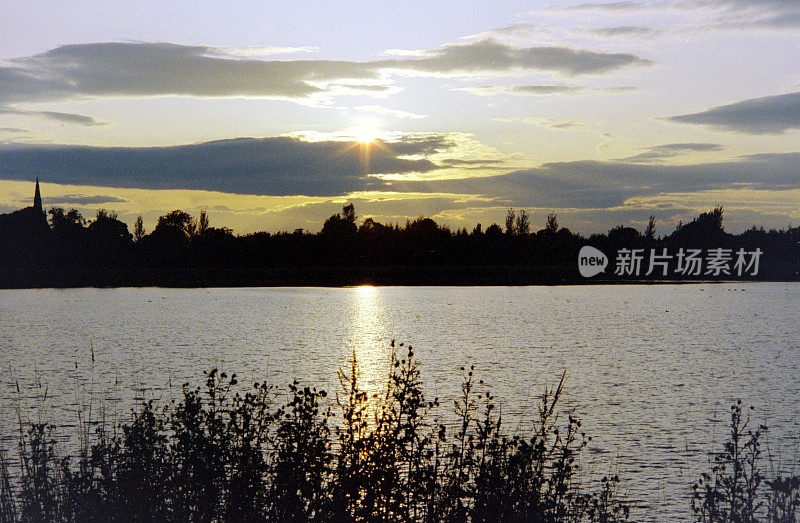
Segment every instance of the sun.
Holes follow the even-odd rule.
[[[363,145],[368,145],[373,143],[378,138],[381,131],[381,126],[379,120],[372,118],[363,118],[356,121],[353,126],[348,129],[347,134],[352,136],[356,141]]]

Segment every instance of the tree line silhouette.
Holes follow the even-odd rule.
[[[534,231],[528,211],[509,209],[503,226],[494,223],[485,228],[479,223],[472,230],[448,228],[425,216],[406,221],[405,225],[381,223],[368,216],[360,222],[352,203],[327,219],[318,234],[299,229],[275,233],[264,232],[236,235],[229,228],[212,226],[205,210],[196,217],[178,209],[160,217],[153,231],[146,231],[139,215],[131,231],[115,212],[101,209],[88,221],[78,210],[53,207],[46,213],[31,207],[0,216],[0,287],[83,286],[343,285],[374,284],[543,284],[622,280],[622,276],[613,273],[619,249],[639,249],[645,256],[651,251],[676,253],[679,249],[760,249],[763,253],[758,273],[744,277],[767,280],[798,280],[800,245],[800,227],[769,231],[754,226],[740,235],[728,234],[723,227],[723,207],[717,207],[678,227],[668,234],[656,236],[658,224],[652,215],[644,232],[621,224],[604,233],[587,237],[560,226],[556,213],[550,213],[541,229]],[[592,281],[581,278],[577,269],[578,252],[583,245],[592,245],[609,255],[609,268]],[[683,275],[671,273],[658,279],[716,279],[730,275]]]

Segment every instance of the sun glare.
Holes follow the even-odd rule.
[[[359,296],[363,298],[371,296],[375,293],[375,287],[371,285],[367,284],[363,284],[354,288],[357,290]]]
[[[378,120],[370,118],[359,119],[348,131],[348,134],[352,135],[353,138],[360,143],[366,145],[370,144],[376,140],[380,132],[380,123]]]

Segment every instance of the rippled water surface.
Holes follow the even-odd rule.
[[[535,396],[567,371],[565,407],[575,408],[592,440],[581,464],[589,477],[618,471],[628,496],[637,502],[636,520],[685,519],[689,517],[691,484],[710,467],[708,453],[724,442],[730,404],[737,398],[756,406],[755,421],[770,426],[767,444],[775,466],[800,465],[800,326],[800,284],[756,283],[750,284],[550,287],[426,288],[102,289],[0,291],[0,430],[7,446],[20,411],[24,418],[50,420],[67,427],[76,425],[78,409],[94,418],[117,419],[126,415],[136,398],[173,398],[185,381],[200,385],[203,371],[215,367],[238,372],[240,376],[283,385],[295,379],[335,391],[336,372],[354,351],[363,366],[364,378],[373,383],[385,373],[390,339],[411,343],[421,361],[426,394],[443,398],[443,417],[459,391],[460,367],[475,363],[478,376],[491,384],[508,427],[521,426],[535,414]]]

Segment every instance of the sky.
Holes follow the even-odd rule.
[[[3,1],[0,18],[9,22],[0,34],[0,213],[32,204],[34,179],[40,178],[44,206],[75,207],[90,219],[100,207],[116,211],[129,225],[140,214],[149,230],[160,215],[179,208],[196,215],[205,208],[213,226],[227,226],[240,235],[255,231],[319,230],[325,218],[352,201],[359,217],[396,224],[423,215],[454,228],[502,223],[508,208],[527,209],[536,228],[555,210],[562,225],[586,235],[622,224],[642,229],[654,214],[659,235],[715,206],[724,205],[726,229],[737,233],[755,224],[774,229],[800,225],[800,8],[798,0],[655,0],[551,2],[127,2]]]

